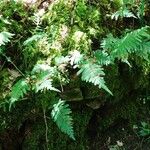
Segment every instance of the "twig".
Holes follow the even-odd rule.
[[[0,72],[2,70],[6,62],[6,60],[2,65],[0,69]]]
[[[48,139],[48,128],[46,116],[46,112],[44,108],[43,107],[43,112],[45,125],[45,134],[46,142],[47,150],[49,150],[48,145],[49,140]]]
[[[25,76],[21,71],[11,60],[11,59],[4,54],[2,54],[6,59],[6,60],[12,64],[21,75],[25,77]]]

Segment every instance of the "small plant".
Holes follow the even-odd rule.
[[[71,100],[60,97],[64,91],[64,87],[67,87],[72,80],[76,83],[79,82],[79,91],[83,92],[83,83],[89,83],[98,88],[99,102],[107,100],[108,104],[112,98],[112,102],[117,97],[118,101],[122,103],[120,96],[125,96],[123,100],[135,91],[140,91],[141,87],[147,85],[142,89],[149,87],[150,59],[150,27],[145,24],[135,24],[135,19],[143,21],[145,13],[145,1],[140,1],[134,10],[132,0],[120,0],[119,9],[114,11],[110,7],[109,0],[105,5],[109,7],[106,10],[111,14],[111,19],[102,14],[106,14],[101,6],[101,2],[82,0],[58,0],[47,3],[43,2],[39,7],[28,8],[24,4],[17,1],[4,1],[0,2],[0,25],[0,71],[4,69],[11,74],[8,78],[5,87],[8,86],[6,94],[2,89],[1,95],[6,97],[0,99],[0,106],[6,108],[9,104],[9,112],[15,107],[16,110],[19,103],[24,108],[22,100],[26,99],[25,103],[30,103],[31,107],[43,112],[46,131],[46,141],[48,144],[48,131],[47,114],[51,117],[61,131],[68,135],[71,139],[76,140],[76,133],[73,129],[73,121],[72,112],[67,101]],[[150,136],[150,127],[146,122],[141,122],[140,136]],[[109,147],[110,150],[123,150],[122,142],[117,142],[117,144]],[[129,25],[124,24],[124,18],[131,19],[133,24]],[[126,89],[127,83],[132,81],[136,83],[130,83],[131,87],[127,87],[131,90]],[[125,76],[130,73],[131,79]],[[121,68],[122,64],[128,65],[125,67]],[[128,72],[121,71],[127,68]],[[123,91],[119,96],[116,94]],[[138,12],[136,8],[140,5]],[[136,75],[138,79],[133,80]],[[31,114],[31,109],[27,114]],[[138,73],[134,70],[140,70]],[[84,99],[84,93],[81,94]],[[110,24],[113,26],[109,29]],[[2,78],[2,82],[6,80]],[[7,5],[5,10],[5,5]]]
[[[140,136],[141,136],[145,137],[150,136],[150,124],[149,124],[145,122],[141,122],[140,131],[139,132]]]
[[[111,145],[109,146],[109,150],[125,150],[125,148],[123,146],[123,142],[117,141],[117,144],[115,145]]]

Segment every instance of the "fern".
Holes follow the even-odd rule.
[[[57,92],[61,92],[60,91],[52,86],[52,81],[53,81],[51,77],[51,74],[49,72],[45,71],[46,72],[40,72],[42,73],[38,74],[36,83],[35,84],[36,92],[46,90],[52,90]]]
[[[14,34],[7,32],[3,31],[5,32],[1,32],[0,35],[0,46],[4,45],[10,41],[10,37],[11,39]]]
[[[59,102],[53,106],[53,111],[52,109],[51,115],[54,121],[54,123],[55,121],[60,130],[68,135],[69,135],[69,137],[73,139],[74,140],[75,140],[72,121],[72,117],[70,116],[71,112],[71,110],[72,109],[68,108],[68,104],[65,104],[65,102],[61,100],[59,100]]]
[[[137,51],[137,55],[143,58],[148,61],[150,61],[149,57],[150,55],[150,41],[143,41],[143,43],[142,43]]]
[[[52,73],[53,72],[53,68],[46,64],[36,64],[33,69],[31,73],[33,74],[38,73],[45,71],[47,71]]]
[[[111,35],[107,36],[102,42],[101,46],[102,46],[104,52],[109,54],[110,58],[109,56],[111,62],[115,62],[114,61],[116,58],[124,60],[128,60],[127,59],[129,55],[129,54],[134,53],[138,55],[140,53],[143,55],[139,55],[143,58],[146,58],[149,52],[150,40],[150,34],[148,33],[149,27],[147,26],[145,27],[140,28],[142,29],[138,29],[126,34],[123,38],[119,39],[120,38],[115,38]],[[107,57],[106,61],[108,59]],[[98,54],[97,55],[98,57]]]
[[[30,44],[34,41],[38,41],[40,39],[44,37],[44,34],[37,34],[33,35],[33,36],[29,38],[25,41],[24,42],[23,44],[26,45]]]
[[[112,95],[112,93],[108,88],[106,85],[104,78],[105,73],[104,72],[103,68],[99,65],[95,63],[92,63],[92,61],[84,61],[84,63],[82,64],[80,69],[77,74],[79,74],[77,75],[81,74],[81,79],[84,81],[92,83],[95,85],[96,85],[100,88],[102,88]]]
[[[36,76],[35,88],[36,92],[46,90],[52,90],[57,92],[61,92],[60,91],[52,86],[52,83],[53,79],[52,79],[55,75],[56,74],[56,70],[55,67],[50,67],[49,65],[43,64],[39,64],[35,65],[35,66],[32,71],[32,74]]]
[[[115,44],[119,42],[119,39],[118,38],[114,38],[112,34],[108,34],[107,37],[102,40],[101,44],[101,48],[103,48],[106,53],[106,51],[109,52],[113,50],[111,49],[115,49],[117,44]]]
[[[124,37],[121,39],[120,40],[117,44],[117,48],[112,52],[112,56],[114,57],[114,55],[120,58],[124,58],[125,56],[125,59],[128,55],[128,53],[132,53],[137,52],[138,49],[139,51],[139,48],[145,40],[146,39],[150,40],[150,35],[148,33],[148,28],[150,27],[145,26],[147,27],[144,27],[140,29],[138,29],[129,33]]]
[[[146,1],[145,0],[141,0],[140,3],[139,8],[138,6],[138,11],[137,15],[141,20],[142,22],[143,20],[143,18],[145,14],[145,7]]]
[[[105,75],[104,71],[100,63],[98,64],[94,62],[95,60],[95,58],[90,58],[92,59],[87,58],[82,54],[80,54],[80,52],[76,50],[72,52],[71,51],[70,64],[75,66],[74,67],[74,68],[78,68],[80,69],[77,73],[77,75],[80,75],[81,73],[81,80],[87,82],[91,83],[99,87],[100,88],[102,88],[112,95],[112,93],[108,88],[105,83],[104,77]],[[104,55],[106,54],[102,54]],[[106,56],[102,56],[104,57]]]
[[[29,82],[25,79],[20,79],[18,82],[13,85],[10,96],[11,97],[10,100],[10,108],[12,104],[17,101],[24,96],[24,94],[28,93],[26,92],[30,90]]]
[[[127,34],[122,38],[121,39],[115,38],[111,35],[110,35],[105,39],[103,40],[101,45],[103,49],[102,51],[97,51],[94,53],[98,64],[94,63],[91,59],[91,62],[90,59],[87,61],[83,61],[80,66],[80,70],[79,70],[78,74],[82,74],[80,78],[84,81],[93,83],[94,85],[98,85],[99,87],[104,89],[111,94],[112,94],[110,90],[107,87],[104,80],[104,76],[105,74],[102,67],[100,66],[112,64],[116,58],[120,59],[124,62],[126,62],[129,66],[130,64],[128,61],[128,55],[132,53],[135,53],[146,60],[150,61],[148,57],[150,53],[150,36],[148,33],[149,26],[148,28],[147,26],[140,29],[135,30]]]
[[[112,19],[118,20],[119,16],[121,18],[127,17],[125,18],[130,18],[131,17],[136,18],[136,16],[126,8],[121,8],[121,9],[111,15],[111,19]]]
[[[96,50],[94,54],[98,63],[98,64],[102,65],[106,65],[106,66],[110,64],[111,62],[112,64],[110,57],[107,52],[98,50],[97,51]]]

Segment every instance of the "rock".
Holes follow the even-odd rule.
[[[97,100],[93,100],[85,104],[87,105],[87,106],[95,110],[95,109],[99,109],[102,104],[102,102],[101,101],[96,99]]]
[[[83,98],[81,90],[78,88],[70,88],[72,89],[68,89],[68,90],[61,93],[60,97],[65,100],[68,101],[79,101],[83,100]]]

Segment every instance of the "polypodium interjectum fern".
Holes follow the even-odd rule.
[[[87,60],[89,61],[84,61],[84,63],[82,63],[80,69],[77,74],[77,75],[81,74],[81,79],[84,81],[92,83],[96,86],[98,86],[101,90],[101,88],[105,90],[112,95],[112,93],[108,88],[106,85],[106,83],[104,79],[105,73],[104,74],[104,69],[99,65],[95,63],[91,62],[93,61]]]
[[[0,33],[0,46],[4,45],[9,42],[10,42],[10,40],[14,34],[4,31]]]
[[[10,100],[10,109],[12,104],[13,104],[21,98],[23,98],[23,97],[30,89],[29,81],[26,79],[21,79],[15,83],[12,88],[10,96],[11,97]]]
[[[112,36],[109,36],[102,41],[102,45],[101,43],[104,52],[109,54],[110,58],[110,62],[111,60],[113,63],[116,58],[119,59],[124,60],[128,58],[129,54],[134,53],[137,55],[140,53],[141,53],[140,57],[141,57],[145,58],[148,52],[149,54],[150,36],[149,31],[149,27],[147,26],[145,27],[143,27],[140,29],[135,30],[128,33],[124,36],[121,38],[115,38],[111,35]],[[100,59],[102,58],[97,58]]]
[[[52,110],[51,115],[54,121],[54,123],[55,121],[60,130],[68,135],[69,135],[69,137],[73,139],[74,141],[75,139],[73,129],[73,128],[72,124],[73,126],[72,120],[73,120],[70,114],[71,114],[71,110],[68,106],[70,105],[66,104],[65,105],[65,101],[59,100],[57,104],[54,105]]]
[[[55,67],[52,67],[46,64],[39,64],[35,65],[35,66],[32,71],[32,76],[34,75],[35,80],[34,84],[35,90],[35,92],[46,90],[57,91],[55,92],[60,92],[59,90],[54,87],[53,88],[52,82],[53,84],[53,78],[55,75],[56,73],[57,75],[57,71]]]
[[[104,78],[105,75],[104,70],[102,66],[102,63],[101,65],[95,62],[94,63],[95,59],[96,58],[87,58],[85,57],[84,59],[84,55],[80,54],[81,53],[76,51],[72,53],[70,60],[71,65],[75,65],[74,66],[79,68],[79,72],[78,70],[77,75],[81,75],[81,80],[87,82],[94,84],[94,85],[99,87],[101,90],[101,88],[108,92],[108,93],[112,95],[112,93],[108,88],[106,85]]]

